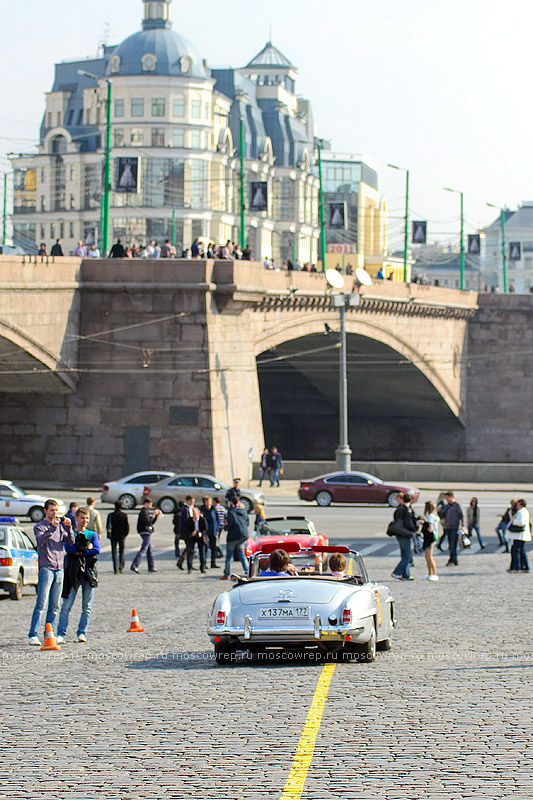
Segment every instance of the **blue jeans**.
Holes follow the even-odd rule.
[[[44,567],[40,567],[38,573],[37,598],[32,616],[29,634],[30,638],[38,635],[46,602],[48,605],[45,623],[50,623],[53,627],[59,608],[59,601],[61,594],[64,574],[62,570],[54,570]]]
[[[80,584],[82,592],[82,611],[78,625],[77,636],[81,634],[87,634],[91,613],[95,587],[91,586],[89,582],[84,580]],[[58,625],[58,635],[65,636],[67,630],[69,615],[75,600],[77,593],[77,589],[71,588],[69,595],[63,600]]]
[[[224,574],[228,578],[231,573],[231,565],[234,553],[236,552],[246,576],[248,573],[249,565],[244,550],[244,542],[237,540],[227,542],[226,551],[226,556]]]
[[[458,564],[457,557],[457,548],[458,544],[459,528],[454,529],[447,529],[446,533],[447,532],[449,544],[449,562],[456,565]]]
[[[529,571],[529,566],[527,556],[525,550],[525,541],[516,539],[512,540],[511,553],[511,564],[510,569],[520,571]]]
[[[270,480],[271,486],[274,486],[275,484],[279,484],[280,470],[280,468],[273,468],[270,474]]]
[[[269,474],[269,469],[266,467],[261,467],[260,472],[259,481],[259,485],[261,485],[263,481],[266,474]]]
[[[484,547],[484,543],[480,532],[480,525],[470,524],[468,527],[468,531],[470,536],[472,535],[472,531],[476,531],[477,537],[480,547]]]
[[[394,570],[394,575],[409,578],[410,576],[411,548],[411,538],[400,536],[396,536],[399,545],[401,560]]]
[[[132,564],[132,567],[138,567],[143,557],[146,555],[149,570],[154,569],[154,563],[151,545],[151,533],[141,533],[142,542],[142,546],[136,555]]]
[[[498,535],[500,540],[500,544],[508,544],[508,539],[506,535],[507,528],[509,523],[500,522],[496,528],[496,532]]]

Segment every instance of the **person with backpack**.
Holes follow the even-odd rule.
[[[399,580],[410,581],[415,579],[410,574],[410,566],[412,558],[411,546],[411,542],[415,533],[418,529],[418,523],[414,513],[410,505],[411,499],[409,495],[405,493],[399,493],[396,498],[398,505],[394,512],[393,520],[389,526],[387,533],[392,536],[396,536],[400,550],[400,561],[392,573],[392,577]]]
[[[435,511],[435,505],[430,501],[426,501],[424,509],[422,528],[423,542],[423,549],[426,561],[428,571],[423,579],[434,581],[439,581],[435,559],[433,553],[433,549],[438,537],[438,532],[439,518]]]

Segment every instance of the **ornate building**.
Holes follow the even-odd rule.
[[[108,81],[112,82],[111,127],[111,192],[110,237],[130,243],[174,238],[179,251],[199,236],[205,241],[237,240],[240,227],[240,155],[241,121],[244,135],[246,236],[255,257],[294,258],[302,262],[317,261],[318,227],[318,181],[314,168],[314,125],[310,103],[296,95],[297,69],[270,43],[242,69],[210,69],[192,44],[171,29],[169,1],[144,0],[144,28],[115,47],[105,46],[99,58],[56,64],[53,89],[47,95],[37,155],[14,157],[14,241],[34,253],[41,241],[49,244],[62,237],[65,253],[72,252],[78,240],[98,240],[103,177]]]

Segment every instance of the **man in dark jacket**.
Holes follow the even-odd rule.
[[[240,502],[241,493],[240,488],[241,478],[234,478],[233,485],[226,493],[225,496],[228,508],[230,508],[233,498],[237,498]]]
[[[216,561],[216,553],[218,545],[218,535],[220,528],[219,517],[213,505],[212,497],[204,497],[203,504],[200,508],[200,512],[207,523],[207,533],[209,541],[209,547],[211,551],[211,568],[218,568]]]
[[[125,561],[124,558],[124,547],[125,539],[129,533],[129,522],[128,517],[122,510],[122,504],[119,500],[114,503],[115,510],[108,515],[106,524],[107,536],[111,543],[113,564],[115,574],[124,572]],[[118,559],[117,556],[117,547],[118,549]]]
[[[445,495],[445,504],[439,512],[439,516],[442,522],[444,533],[448,536],[449,546],[449,559],[446,566],[458,564],[457,555],[457,550],[459,531],[464,521],[464,515],[461,507],[455,500],[453,492],[449,491]]]
[[[151,572],[157,572],[154,563],[151,545],[151,535],[154,531],[154,526],[157,519],[161,514],[161,509],[152,509],[152,500],[146,496],[143,502],[143,507],[139,514],[137,525],[137,530],[142,539],[142,545],[131,566],[131,570],[137,573],[139,572],[138,567],[144,555],[146,555],[148,564],[148,570]]]
[[[122,244],[120,239],[119,238],[115,244],[112,247],[110,251],[109,258],[126,258],[127,254]]]
[[[410,496],[405,493],[398,493],[397,498],[398,504],[393,517],[394,522],[399,524],[399,527],[404,529],[405,535],[395,534],[397,539],[400,550],[400,561],[392,573],[392,577],[402,580],[414,580],[410,574],[410,564],[412,559],[411,548],[411,542],[413,537],[413,533],[417,530],[417,522],[410,504]]]
[[[241,563],[245,575],[247,575],[249,565],[245,554],[243,545],[248,537],[248,512],[241,506],[238,497],[233,497],[227,516],[227,543],[224,575],[222,577],[223,580],[228,580],[230,576],[232,559],[235,551]]]
[[[271,469],[269,474],[271,487],[275,485],[280,486],[280,476],[283,471],[283,458],[277,447],[272,447],[270,454],[267,460],[267,466]]]
[[[54,257],[60,257],[64,256],[61,243],[61,239],[57,239],[55,244],[51,247],[50,255]]]
[[[58,644],[65,640],[69,616],[80,586],[82,591],[82,611],[78,625],[77,634],[77,642],[85,642],[91,613],[95,587],[98,583],[96,567],[97,559],[100,552],[100,541],[97,533],[87,529],[89,517],[89,511],[85,508],[78,508],[76,515],[76,536],[74,544],[65,543],[66,556],[64,568],[64,579],[62,595],[63,601],[58,624]]]
[[[199,509],[195,507],[192,511],[192,516],[187,518],[186,522],[187,528],[187,558],[188,574],[192,573],[194,553],[195,546],[197,545],[199,554],[200,564],[200,569],[202,573],[206,573],[206,557],[208,525],[206,520],[200,513]]]
[[[192,517],[194,506],[195,508],[195,497],[192,495],[187,495],[184,504],[181,509],[179,518],[178,527],[179,537],[187,543],[188,533],[188,519]],[[184,561],[187,557],[187,544],[186,545],[180,556],[178,554],[177,567],[182,570]],[[179,545],[175,548],[179,553]],[[194,570],[196,569],[193,565],[190,569]]]

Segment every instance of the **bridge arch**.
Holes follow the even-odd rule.
[[[453,366],[449,355],[447,364],[433,362],[423,355],[423,344],[411,341],[398,330],[385,327],[377,316],[375,320],[347,313],[346,326],[347,330],[350,437],[354,458],[388,459],[403,452],[405,459],[437,459],[440,440],[443,436],[460,448],[464,435],[459,382],[449,381]],[[291,459],[331,459],[338,438],[338,343],[339,315],[332,309],[278,322],[265,330],[255,344],[255,351],[266,442],[277,440]]]
[[[0,392],[12,393],[10,392],[22,393],[50,391],[51,392],[69,393],[75,390],[75,382],[71,376],[58,370],[60,362],[54,355],[14,326],[0,320]]]

